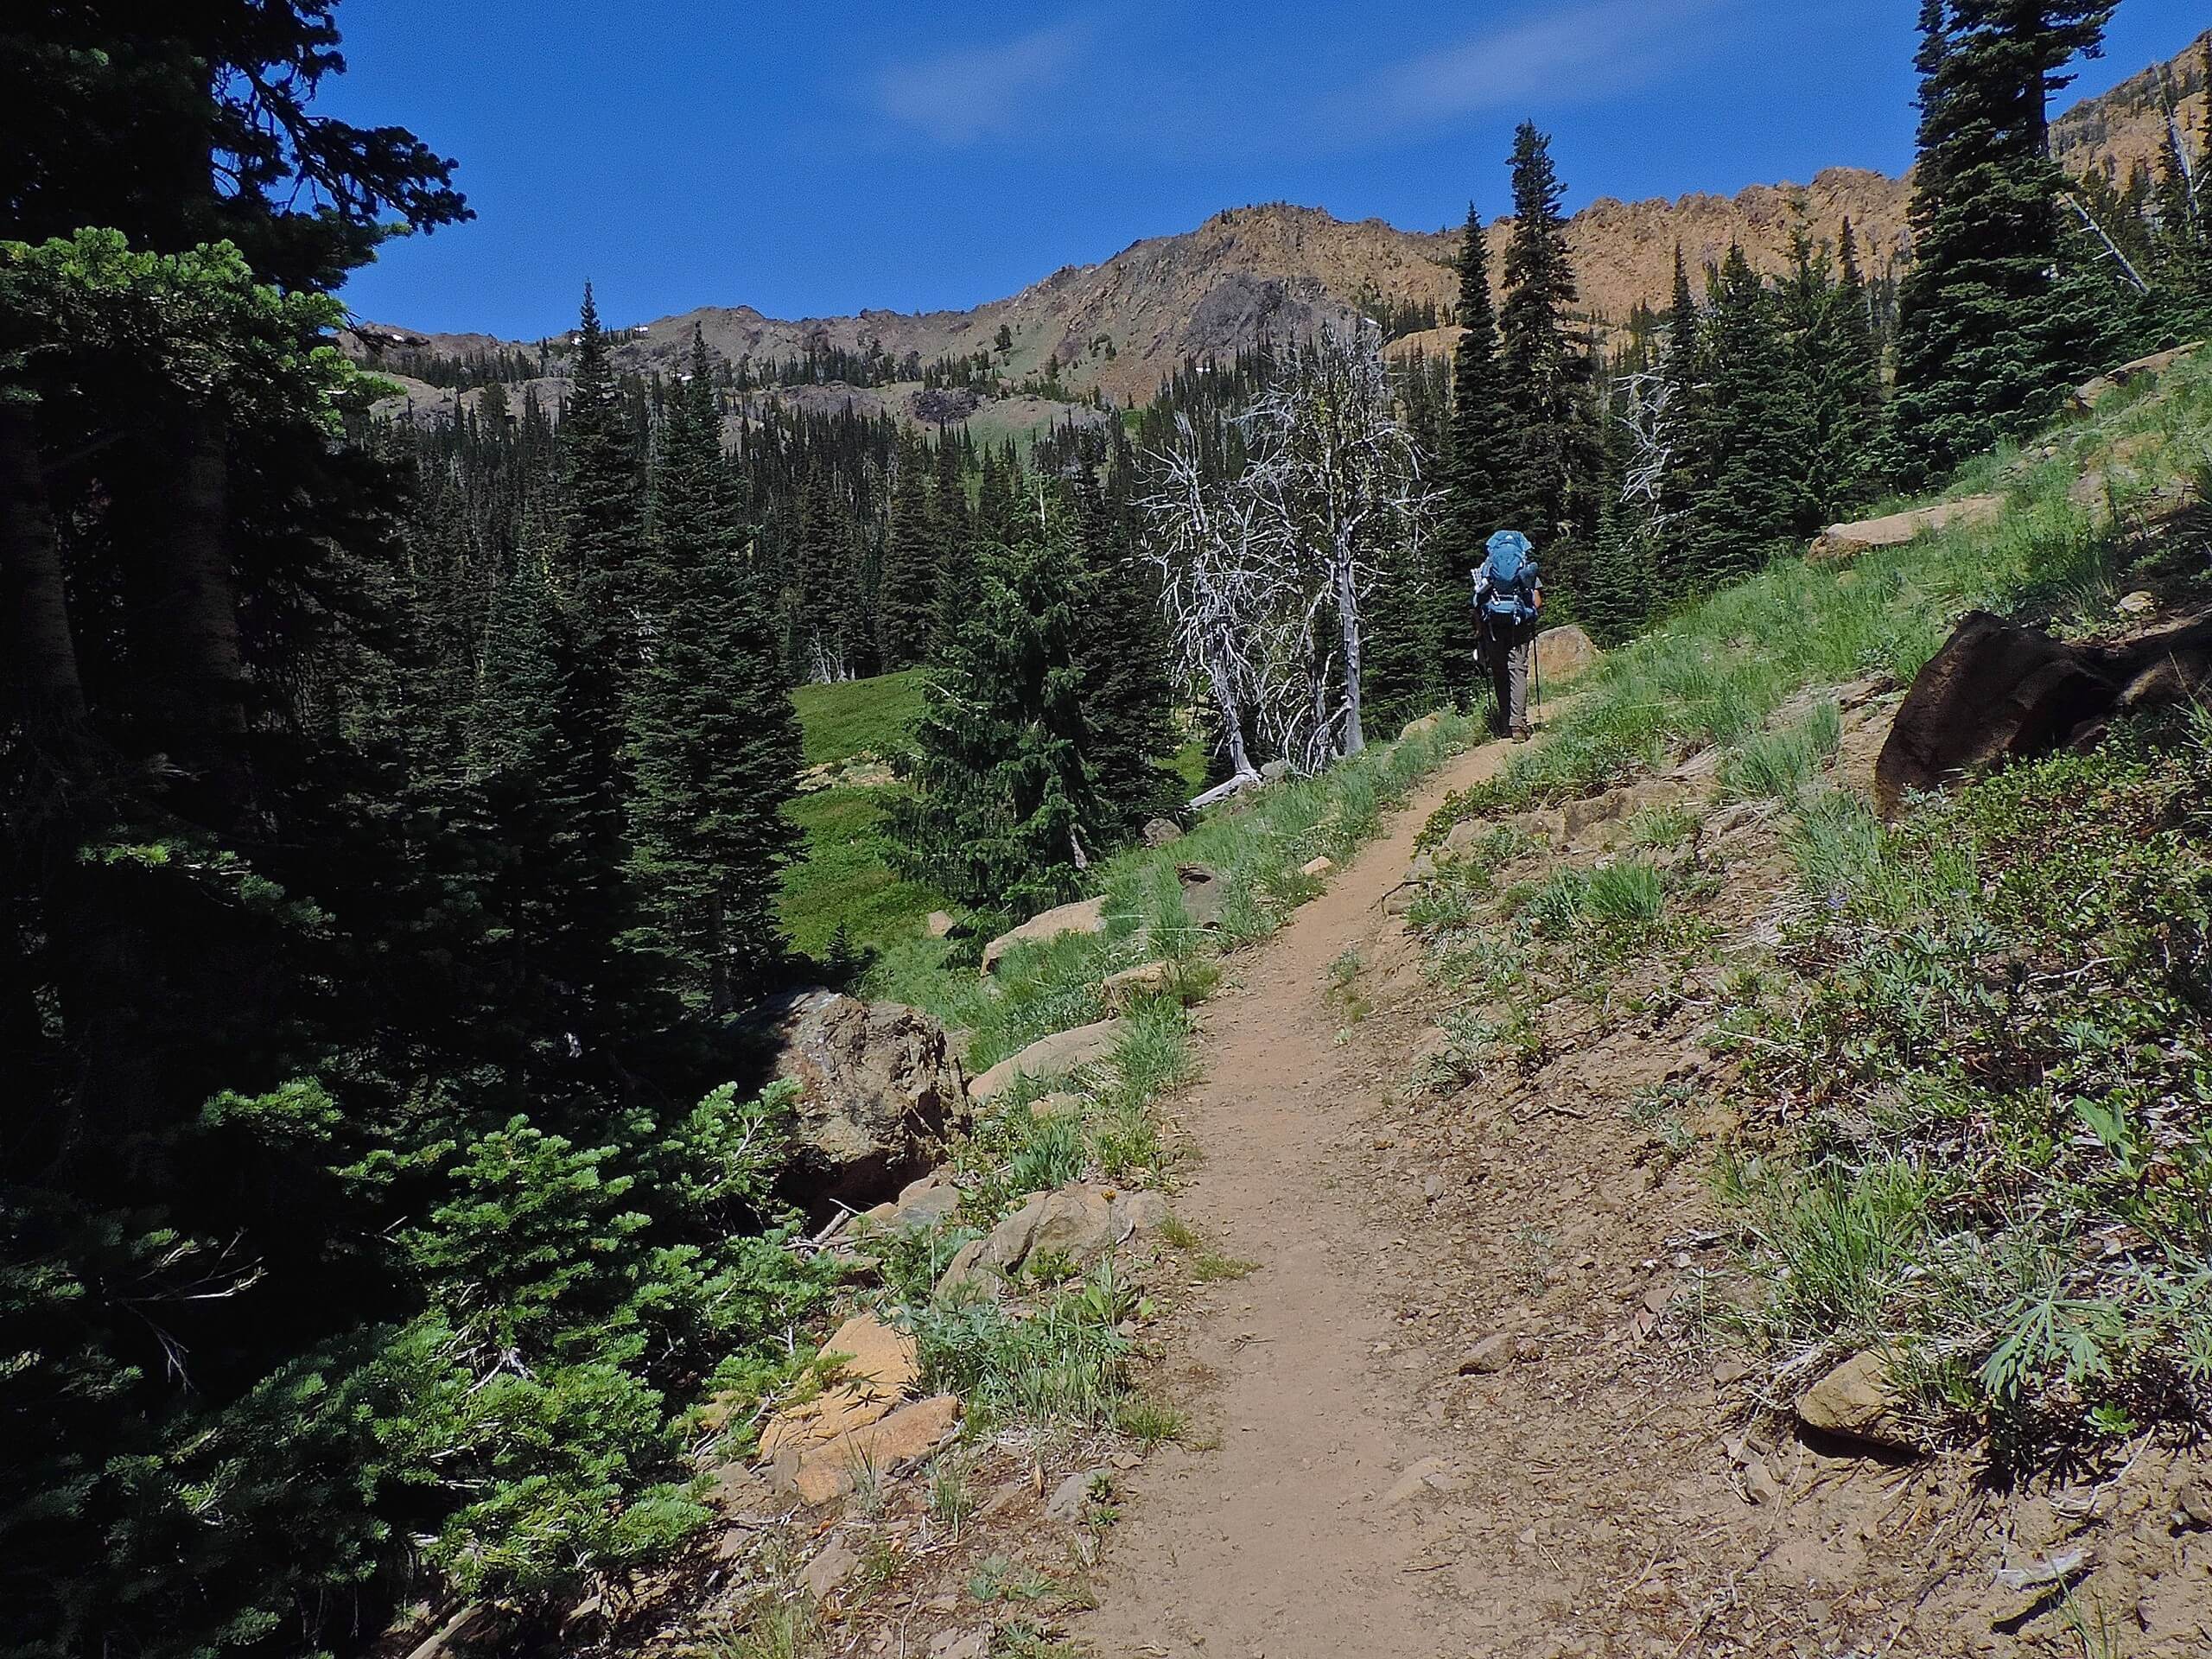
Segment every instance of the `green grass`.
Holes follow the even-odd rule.
[[[2158,398],[2107,404],[2093,418],[2058,428],[2054,458],[2032,462],[2011,446],[1968,467],[1955,493],[2004,493],[2006,505],[1995,525],[1958,526],[1902,548],[1870,551],[1847,566],[1783,560],[1752,579],[1693,603],[1652,633],[1608,656],[1558,715],[1546,743],[1519,754],[1503,777],[1456,797],[1433,819],[1425,839],[1433,846],[1458,822],[1590,795],[1704,747],[1740,751],[1760,741],[1773,712],[1799,690],[1878,676],[1908,683],[1947,639],[1959,614],[1976,607],[2076,631],[2107,620],[2131,530],[2072,503],[2069,493],[2088,469],[2107,470],[2122,507],[2140,499],[2150,482],[2192,476],[2212,463],[2212,353],[2172,370]],[[2141,447],[2124,468],[2111,464],[2112,450],[2125,442]]]
[[[797,687],[792,693],[801,725],[804,762],[810,766],[846,760],[862,755],[885,756],[901,743],[923,708],[923,671],[917,669],[872,678]]]
[[[786,933],[798,950],[820,956],[841,926],[855,945],[876,945],[918,933],[921,919],[943,903],[941,896],[927,887],[901,880],[884,861],[876,836],[886,790],[836,788],[796,798],[785,810],[805,835],[804,857],[785,871],[779,911]]]

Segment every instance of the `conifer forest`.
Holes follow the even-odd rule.
[[[1329,325],[1181,364],[1133,404],[1008,364],[1009,343],[928,362],[842,353],[733,361],[696,331],[682,367],[635,368],[580,274],[573,331],[467,356],[342,352],[343,284],[397,237],[464,234],[468,164],[435,131],[341,121],[326,107],[344,65],[339,0],[216,0],[152,8],[89,1],[13,7],[0,25],[0,1654],[19,1659],[359,1654],[404,1606],[442,1596],[549,1607],[601,1574],[669,1558],[709,1520],[694,1462],[703,1402],[744,1415],[798,1374],[840,1280],[790,1181],[795,1086],[774,1081],[758,1011],[799,987],[865,988],[879,940],[796,948],[779,906],[810,853],[794,812],[805,766],[794,692],[918,671],[919,711],[887,760],[880,858],[977,938],[1093,891],[1102,863],[1267,773],[1317,776],[1437,709],[1488,714],[1467,583],[1494,531],[1521,528],[1539,545],[1551,625],[1578,624],[1609,649],[1802,551],[1809,538],[2039,429],[2090,374],[2212,329],[2212,134],[2183,130],[2135,177],[2074,179],[2051,158],[2045,104],[2112,17],[2111,0],[1927,0],[1909,261],[1800,211],[1784,268],[1677,251],[1670,293],[1611,318],[1585,303],[1551,137],[1524,124],[1509,156],[1469,160],[1450,306],[1351,296]],[[1023,394],[1074,411],[1018,436],[978,435],[976,400]],[[474,394],[435,418],[393,415],[391,374]],[[918,384],[922,419],[798,391]]]

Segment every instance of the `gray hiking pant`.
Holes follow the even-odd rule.
[[[1528,729],[1528,694],[1535,634],[1533,626],[1493,628],[1487,644],[1487,659],[1496,704],[1495,721],[1500,734],[1510,734]]]

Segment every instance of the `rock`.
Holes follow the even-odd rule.
[[[1070,1475],[1058,1483],[1045,1506],[1044,1515],[1049,1520],[1065,1524],[1072,1524],[1079,1520],[1094,1491],[1110,1481],[1110,1471],[1103,1467],[1079,1471]]]
[[[982,972],[987,976],[994,973],[999,962],[1010,950],[1020,945],[1042,943],[1071,935],[1097,936],[1105,931],[1105,899],[1103,895],[1045,911],[985,944],[982,957]]]
[[[1463,855],[1488,834],[1491,827],[1485,821],[1469,819],[1455,823],[1446,835],[1445,842],[1446,851],[1455,856]]]
[[[965,1118],[962,1071],[943,1025],[925,1013],[898,1004],[866,1002],[825,988],[797,991],[771,1005],[766,1013],[778,1048],[773,1073],[800,1084],[787,1190],[817,1226],[842,1206],[860,1210],[882,1201],[931,1169],[947,1128]]]
[[[1735,1357],[1726,1357],[1715,1362],[1711,1373],[1716,1388],[1726,1389],[1732,1387],[1751,1375],[1753,1368],[1746,1362]]]
[[[1408,867],[1405,879],[1408,884],[1416,885],[1434,880],[1438,874],[1438,867],[1433,858],[1425,854],[1417,856]]]
[[[1031,1110],[1033,1116],[1041,1120],[1065,1118],[1080,1119],[1086,1112],[1090,1101],[1090,1096],[1071,1091],[1055,1091],[1041,1097],[1032,1103]]]
[[[1281,783],[1290,777],[1292,770],[1289,761],[1275,759],[1266,763],[1259,769],[1262,782],[1269,785]]]
[[[992,1067],[969,1083],[969,1096],[976,1103],[987,1102],[1007,1090],[1020,1075],[1040,1080],[1064,1077],[1081,1068],[1108,1060],[1128,1027],[1125,1020],[1116,1018],[1047,1036]]]
[[[1580,837],[1585,830],[1599,824],[1618,823],[1633,809],[1636,798],[1630,790],[1617,789],[1595,797],[1567,802],[1561,809],[1566,835],[1571,840]]]
[[[1143,843],[1147,848],[1156,849],[1168,846],[1181,839],[1184,832],[1176,823],[1163,818],[1156,818],[1148,822],[1144,827],[1141,833]]]
[[[944,939],[950,937],[957,925],[956,917],[947,912],[940,910],[931,912],[926,919],[925,925],[927,936],[933,939]]]
[[[1773,1505],[1781,1499],[1781,1488],[1763,1458],[1751,1455],[1745,1462],[1741,1472],[1745,1493],[1749,1501],[1756,1506],[1765,1507]]]
[[[1440,715],[1432,714],[1410,721],[1402,728],[1399,737],[1401,742],[1436,732],[1440,725]]]
[[[847,1320],[820,1349],[817,1357],[846,1356],[837,1363],[842,1381],[815,1398],[778,1412],[765,1427],[760,1441],[762,1454],[774,1459],[788,1446],[802,1452],[875,1422],[887,1416],[918,1380],[919,1371],[915,1340],[865,1313]]]
[[[1966,774],[2005,760],[2031,758],[2094,740],[2107,720],[2120,711],[2160,706],[2196,696],[2212,681],[2212,618],[2112,647],[2074,646],[1981,612],[1967,615],[1943,649],[1923,668],[1901,707],[1875,766],[1875,804],[1885,817],[1895,817],[1909,793],[1937,790]]]
[[[935,1448],[959,1423],[960,1402],[954,1395],[939,1395],[908,1405],[880,1420],[800,1454],[789,1474],[790,1489],[805,1505],[818,1505],[852,1491],[864,1478],[882,1478],[898,1464],[921,1456]],[[787,1461],[780,1458],[773,1467],[777,1477],[785,1473]]]
[[[931,1638],[927,1652],[928,1659],[989,1659],[991,1639],[989,1632],[982,1630],[940,1632]]]
[[[1508,1333],[1497,1332],[1484,1338],[1461,1357],[1456,1369],[1459,1376],[1491,1375],[1502,1372],[1510,1367],[1513,1357],[1513,1339]]]
[[[1432,1457],[1421,1460],[1411,1465],[1382,1497],[1380,1502],[1383,1508],[1393,1508],[1426,1492],[1457,1491],[1464,1484],[1452,1472],[1444,1458]]]
[[[1165,1197],[1154,1191],[1118,1192],[1113,1200],[1116,1211],[1127,1229],[1124,1236],[1137,1233],[1154,1233],[1167,1226],[1173,1219],[1172,1211]]]
[[[1539,632],[1535,642],[1535,666],[1541,683],[1563,684],[1597,665],[1602,655],[1587,632],[1580,626],[1572,625]]]
[[[1101,987],[1102,1000],[1108,1008],[1118,1014],[1126,1014],[1141,1003],[1171,993],[1175,981],[1175,965],[1166,961],[1154,961],[1124,969],[1106,977]]]
[[[1204,864],[1179,865],[1178,876],[1184,910],[1190,926],[1210,930],[1219,924],[1227,897],[1226,885],[1217,871]]]
[[[1700,838],[1719,841],[1762,819],[1764,814],[1760,804],[1751,802],[1738,802],[1720,809],[1703,821],[1700,832]]]
[[[1445,1185],[1440,1176],[1432,1174],[1424,1179],[1422,1190],[1425,1201],[1432,1205],[1440,1201],[1445,1191]]]
[[[1994,522],[2004,506],[2004,497],[1994,495],[1977,495],[1877,518],[1832,525],[1813,542],[1808,556],[1816,562],[1843,562],[1874,549],[1901,545],[1955,524],[1980,524]]]
[[[999,1281],[992,1274],[977,1271],[977,1265],[986,1244],[986,1239],[972,1239],[958,1249],[934,1286],[933,1294],[937,1299],[986,1297],[995,1299],[1001,1287]]]
[[[1084,1268],[1108,1255],[1138,1233],[1157,1232],[1173,1219],[1164,1196],[1153,1192],[1133,1192],[1077,1183],[1045,1193],[1033,1194],[982,1240],[974,1241],[956,1255],[938,1284],[938,1295],[965,1287],[995,1294],[998,1281],[1012,1276],[1036,1261],[1052,1256]]]
[[[1300,874],[1310,878],[1319,878],[1326,876],[1334,871],[1336,867],[1332,861],[1325,856],[1319,856],[1300,868]]]
[[[2088,412],[2105,394],[2141,378],[2158,378],[2178,361],[2202,348],[2205,341],[2197,341],[2139,358],[2097,377],[2076,388],[2071,397],[2077,411]]]
[[[1863,1352],[1842,1363],[1808,1388],[1796,1402],[1796,1414],[1804,1426],[1817,1431],[1840,1435],[1878,1446],[1902,1450],[1917,1450],[1916,1440],[1897,1414],[1897,1402],[1885,1363],[1878,1353]]]
[[[932,1175],[911,1184],[899,1192],[896,1200],[877,1207],[861,1217],[880,1230],[916,1231],[943,1224],[956,1212],[962,1195],[958,1187],[942,1175]]]
[[[859,1570],[860,1558],[839,1540],[833,1537],[817,1552],[803,1570],[801,1581],[816,1603],[823,1602]]]
[[[2212,1482],[2200,1480],[2185,1486],[2177,1498],[2177,1515],[2189,1524],[2197,1529],[2212,1529]]]
[[[2116,602],[2115,608],[2121,614],[2132,617],[2141,617],[2155,613],[2158,607],[2158,601],[2154,594],[2145,591],[2136,591],[2125,595]]]

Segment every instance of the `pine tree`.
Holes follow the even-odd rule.
[[[1694,516],[1697,502],[1707,489],[1710,456],[1703,448],[1706,399],[1703,321],[1690,283],[1682,249],[1678,244],[1675,253],[1672,308],[1661,372],[1667,404],[1656,435],[1668,453],[1654,509],[1658,545],[1669,564],[1688,558],[1696,531]]]
[[[2113,0],[1926,0],[1922,13],[1921,126],[1912,213],[1916,257],[1903,289],[1894,412],[1896,453],[1907,482],[1922,485],[1943,477],[2002,435],[2029,429],[2055,408],[2064,390],[2094,365],[2096,326],[2055,278],[2069,251],[2059,214],[2064,181],[2048,149],[2048,97],[2071,79],[2060,71],[2075,54],[2095,54],[2113,8]]]
[[[1087,752],[1092,740],[1084,710],[1077,603],[1082,578],[1065,512],[1052,507],[1014,543],[991,546],[981,556],[981,604],[931,666],[924,712],[914,727],[912,747],[898,762],[909,796],[893,808],[887,846],[897,868],[970,906],[1011,909],[1065,898],[1074,890],[1078,868],[1100,842],[1099,814]]]
[[[668,411],[653,478],[653,590],[648,596],[651,625],[646,659],[633,681],[626,714],[635,781],[629,804],[632,875],[687,1004],[718,1016],[735,1010],[753,993],[783,951],[776,913],[781,868],[793,854],[798,834],[782,810],[793,791],[800,757],[797,720],[783,675],[772,616],[740,543],[721,443],[711,361],[696,329],[690,375]]]
[[[1086,745],[1102,834],[1121,839],[1170,804],[1177,780],[1159,763],[1176,747],[1170,717],[1173,699],[1166,672],[1167,647],[1158,577],[1140,549],[1128,512],[1093,483],[1086,468],[1078,473],[1071,492],[1081,578],[1077,606],[1082,620],[1077,661],[1083,673],[1083,707],[1089,731]],[[1126,493],[1125,469],[1109,477],[1109,484]]]
[[[1809,531],[1823,521],[1840,518],[1873,493],[1873,455],[1879,441],[1880,388],[1854,239],[1847,220],[1841,245],[1843,275],[1839,280],[1824,245],[1816,247],[1808,227],[1801,222],[1792,229],[1790,267],[1778,295],[1778,311],[1808,424],[1802,486],[1807,517],[1798,528]]]
[[[637,623],[644,544],[644,502],[641,470],[633,420],[613,370],[590,284],[587,283],[580,317],[578,349],[571,391],[563,414],[560,438],[563,473],[563,587],[575,596],[576,622],[584,645],[618,680],[635,665],[639,644]]]
[[[1717,585],[1759,569],[1777,546],[1798,536],[1805,523],[1812,435],[1803,392],[1781,327],[1777,301],[1736,245],[1713,281],[1711,315],[1704,344],[1707,391],[1694,440],[1708,461],[1710,476],[1692,508],[1688,543],[1701,582]]]
[[[911,427],[902,433],[898,449],[879,599],[879,636],[885,669],[905,669],[922,660],[928,650],[937,593],[940,540],[928,495],[926,450],[918,432]]]
[[[1555,588],[1570,599],[1579,578],[1577,543],[1586,543],[1595,529],[1599,455],[1591,403],[1592,366],[1586,346],[1574,332],[1570,313],[1580,295],[1567,247],[1560,188],[1549,152],[1549,139],[1529,122],[1518,130],[1511,165],[1516,219],[1505,260],[1505,300],[1500,314],[1502,402],[1514,423],[1510,462],[1499,490],[1502,515],[1536,540]]]
[[[1445,466],[1443,523],[1433,542],[1437,567],[1428,574],[1433,587],[1433,630],[1446,680],[1455,700],[1465,703],[1472,695],[1479,631],[1470,599],[1471,572],[1484,560],[1489,537],[1503,525],[1505,476],[1514,462],[1514,411],[1508,404],[1501,377],[1497,313],[1490,279],[1487,240],[1481,219],[1471,202],[1461,247],[1457,321],[1462,332],[1452,361],[1450,442]]]
[[[976,533],[969,513],[959,445],[947,435],[938,444],[937,484],[931,505],[933,527],[937,541],[937,569],[929,641],[929,656],[934,661],[951,651],[961,632],[981,603],[982,593],[976,548]]]

